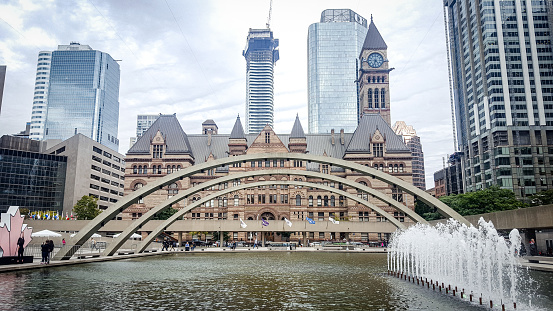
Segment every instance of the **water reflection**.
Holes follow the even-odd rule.
[[[23,310],[55,309],[60,310],[207,310],[429,310],[467,310],[480,308],[390,277],[386,275],[386,256],[382,254],[280,252],[276,253],[230,253],[220,254],[190,253],[54,268],[39,272],[35,271],[3,274],[0,278],[0,309]]]

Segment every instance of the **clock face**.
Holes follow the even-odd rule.
[[[373,53],[369,55],[367,59],[367,63],[368,63],[370,67],[374,68],[378,68],[379,67],[383,64],[384,60],[381,54],[377,53]]]

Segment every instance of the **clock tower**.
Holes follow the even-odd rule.
[[[359,58],[359,72],[358,76],[359,90],[359,117],[371,113],[380,114],[387,123],[391,126],[389,83],[389,72],[395,68],[389,68],[387,56],[387,46],[375,25],[371,15],[371,20],[365,40]]]

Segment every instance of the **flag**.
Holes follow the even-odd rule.
[[[335,220],[333,217],[329,217],[329,221],[330,221],[334,224],[339,224],[339,221]]]
[[[59,219],[59,214],[57,211],[56,214],[54,217],[55,220],[59,220],[60,218]]]
[[[74,220],[74,217],[72,211],[71,214],[71,219]]]
[[[286,218],[284,218],[284,220],[289,227],[293,226],[292,225],[291,221],[290,221]]]
[[[66,220],[69,220],[70,219],[68,214],[66,211]]]
[[[269,222],[267,220],[263,219],[262,220],[262,225],[264,226],[268,226],[269,224]]]
[[[50,220],[50,213],[48,212],[45,217],[46,220]]]
[[[39,211],[37,214],[37,219],[40,220],[41,219],[41,215]]]
[[[306,220],[311,224],[315,224],[315,221],[312,219],[308,217],[306,217]]]
[[[243,222],[243,221],[240,217],[240,225],[242,228],[246,228],[247,226],[247,224]]]

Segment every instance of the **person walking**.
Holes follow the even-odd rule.
[[[17,243],[17,254],[18,252],[17,262],[22,263],[23,263],[24,241],[25,242],[24,238],[23,237],[19,237]]]
[[[96,242],[93,237],[91,240],[91,250],[93,250],[97,249],[96,244]]]
[[[47,264],[48,260],[49,248],[49,244],[47,244],[47,241],[44,241],[41,246],[42,258],[40,265],[41,264]]]

